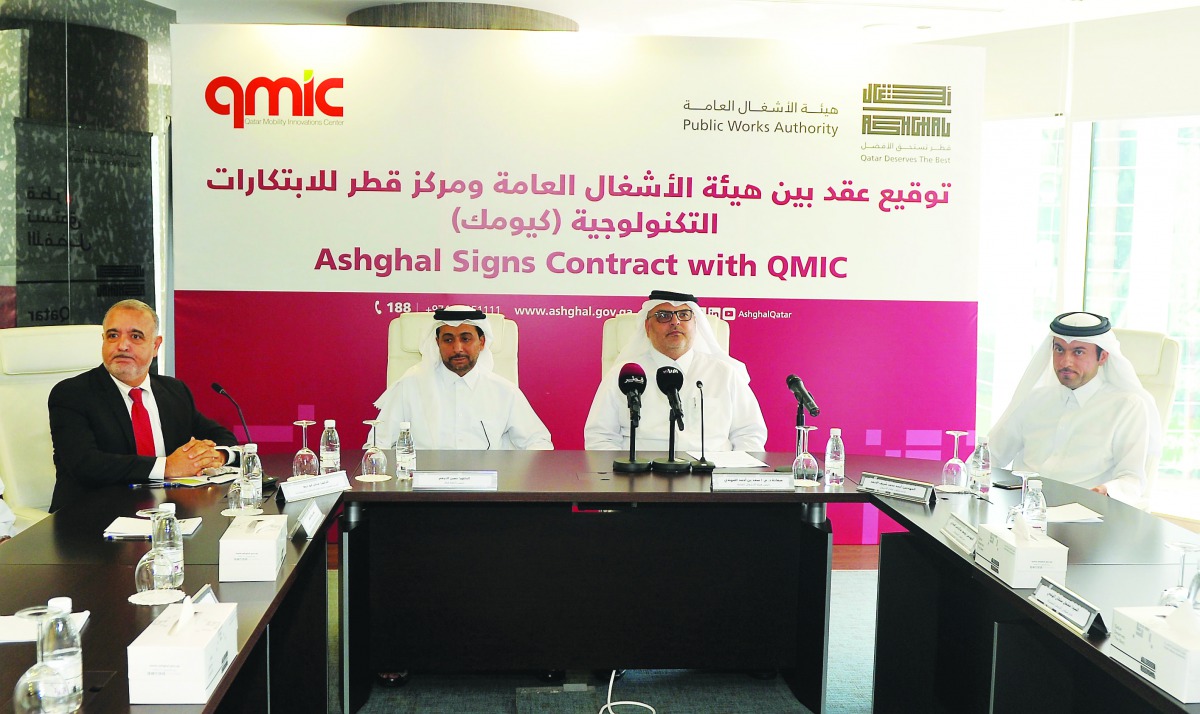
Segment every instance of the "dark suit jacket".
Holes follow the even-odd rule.
[[[48,401],[50,424],[57,478],[50,510],[55,511],[65,505],[82,499],[90,489],[106,485],[146,482],[156,459],[137,455],[131,420],[122,395],[104,366],[100,366],[59,383],[51,391]],[[160,416],[166,450],[169,454],[192,438],[211,440],[219,445],[231,446],[237,443],[231,431],[197,411],[192,394],[184,383],[171,377],[151,375],[151,385]]]

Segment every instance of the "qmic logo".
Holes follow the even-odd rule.
[[[343,88],[344,78],[339,77],[326,79],[314,85],[314,72],[306,68],[303,74],[303,84],[289,77],[274,79],[259,77],[252,79],[244,88],[238,80],[228,76],[217,77],[210,81],[205,90],[205,102],[214,113],[225,116],[233,115],[233,128],[244,128],[246,116],[257,116],[264,100],[267,108],[266,115],[274,117],[280,115],[281,99],[285,92],[290,99],[291,115],[297,117],[314,117],[316,112],[326,116],[343,117],[343,107],[331,102],[329,95],[330,90]]]

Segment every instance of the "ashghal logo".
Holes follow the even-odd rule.
[[[271,79],[264,77],[255,77],[244,86],[235,78],[228,76],[219,76],[210,81],[205,90],[205,101],[210,110],[219,115],[233,117],[233,129],[245,128],[247,117],[259,116],[265,102],[267,117],[280,117],[281,105],[290,107],[291,117],[313,117],[319,114],[329,117],[343,117],[344,108],[335,103],[336,99],[330,96],[331,90],[342,89],[344,85],[344,77],[333,77],[315,83],[314,70],[304,69],[302,83],[290,77]],[[289,102],[284,103],[285,94]]]

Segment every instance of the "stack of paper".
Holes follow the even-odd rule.
[[[118,517],[108,525],[104,532],[104,537],[109,540],[149,540],[151,536],[151,520],[146,518],[124,517]],[[203,521],[201,517],[178,519],[183,535],[192,535]]]

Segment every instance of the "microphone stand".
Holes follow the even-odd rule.
[[[701,429],[701,450],[702,452],[700,460],[691,462],[691,468],[693,472],[702,473],[707,473],[712,472],[715,468],[715,464],[707,460],[705,456],[705,419],[703,389],[702,381],[697,380],[696,385],[699,391],[700,397]]]
[[[669,451],[666,459],[654,459],[651,463],[651,469],[656,472],[671,474],[687,473],[692,468],[692,462],[685,459],[676,459],[675,454],[675,434],[677,421],[682,423],[682,410],[672,408],[670,414]]]
[[[802,402],[798,402],[797,407],[796,424],[797,428],[805,426],[805,410]],[[777,472],[792,472],[792,466],[788,465],[786,466],[780,466],[773,469]],[[799,450],[799,438],[797,435],[795,449],[798,456]],[[799,434],[798,429],[796,434]]]
[[[618,473],[641,473],[651,470],[651,462],[647,460],[638,460],[635,453],[636,445],[636,431],[640,421],[640,407],[630,404],[630,444],[629,457],[615,459],[613,463],[613,472]]]

